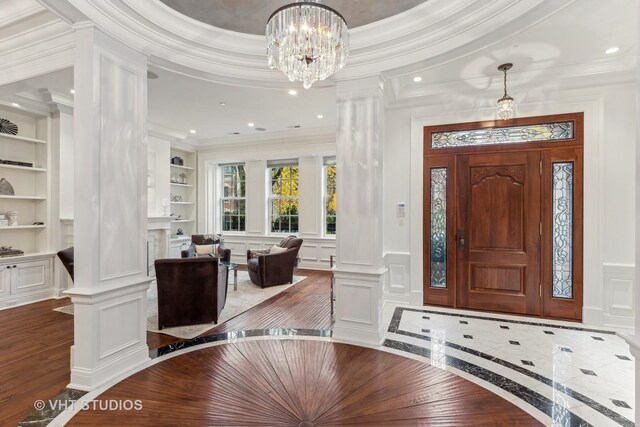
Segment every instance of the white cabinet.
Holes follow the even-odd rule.
[[[11,281],[11,294],[14,295],[31,293],[46,292],[49,284],[47,279],[50,274],[50,260],[40,260],[36,261],[12,264],[11,269],[12,274]]]
[[[27,257],[23,259],[0,259],[0,308],[6,308],[43,299],[52,297],[52,256],[43,256],[39,258],[35,257]]]
[[[171,239],[169,254],[169,258],[180,258],[182,250],[185,250],[189,248],[191,242],[190,237],[185,237],[187,238]]]

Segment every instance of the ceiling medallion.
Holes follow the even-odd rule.
[[[514,99],[507,94],[507,71],[513,67],[513,64],[509,63],[506,63],[499,66],[498,70],[504,72],[504,96],[497,101],[497,111],[498,115],[501,119],[506,120],[513,118],[515,104]]]
[[[278,69],[287,75],[290,81],[302,81],[305,89],[309,89],[314,82],[325,79],[342,69],[347,60],[348,54],[349,37],[347,24],[343,17],[333,9],[316,1],[299,1],[279,8],[271,15],[266,26],[268,67],[272,69]]]

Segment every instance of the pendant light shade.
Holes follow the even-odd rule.
[[[507,120],[513,118],[514,114],[515,103],[513,98],[507,94],[507,71],[512,68],[513,64],[509,63],[506,63],[499,66],[498,70],[504,72],[504,96],[497,101],[497,111],[499,119]]]

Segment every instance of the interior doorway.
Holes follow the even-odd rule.
[[[428,127],[424,128],[424,303],[454,307],[528,315],[580,320],[582,312],[582,211],[583,114],[573,114]]]

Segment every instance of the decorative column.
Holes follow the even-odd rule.
[[[383,280],[385,271],[382,254],[382,165],[384,113],[382,80],[377,77],[337,83],[338,114],[337,118],[337,223],[336,246],[337,263],[334,269],[336,301],[333,338],[377,346],[381,341],[383,325],[381,321]]]
[[[638,63],[636,69],[637,76],[636,83],[636,152],[635,205],[635,284],[634,294],[635,334],[631,335],[623,335],[629,345],[631,353],[635,359],[635,416],[636,424],[640,419],[640,291],[637,286],[640,286],[640,82],[640,44],[637,44],[637,54],[636,59]],[[640,25],[640,8],[637,8],[637,21]]]
[[[146,338],[146,294],[150,280],[146,275],[147,185],[147,58],[88,24],[82,23],[75,26],[76,43],[74,77],[75,101],[74,241],[75,251],[75,274],[74,287],[66,292],[74,303],[74,342],[71,353],[71,388],[91,390],[149,360]]]

